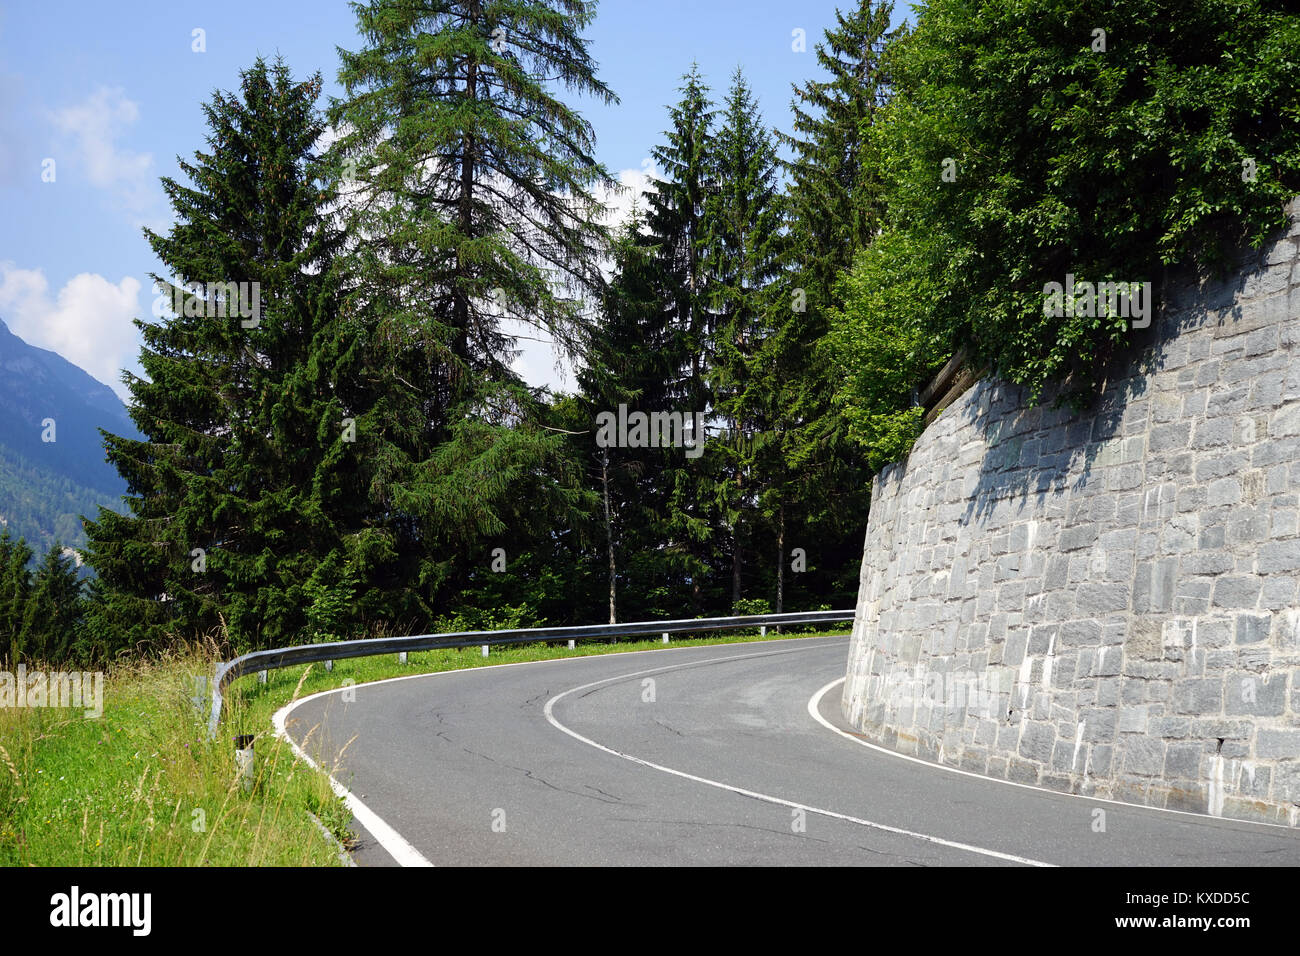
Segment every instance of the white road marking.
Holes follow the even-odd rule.
[[[1091,803],[1104,803],[1135,811],[1146,811],[1180,815],[1194,818],[1200,822],[1223,822],[1237,825],[1292,830],[1289,826],[1258,821],[1216,817],[1207,814],[1148,805],[1081,794],[1074,794],[1039,786],[1002,779],[927,760],[883,747],[846,732],[827,721],[820,713],[819,709],[821,700],[831,689],[844,682],[846,678],[842,677],[830,682],[813,694],[807,705],[808,714],[825,728],[854,743],[890,757],[919,764],[929,768],[975,778],[990,783],[1035,791],[1054,797],[1085,800]]]
[[[434,865],[354,794],[326,772],[332,789],[340,797],[356,819],[402,867],[430,867]],[[285,725],[288,714],[296,707],[307,702],[346,689],[345,687],[320,692],[290,703],[275,713],[272,720],[277,737],[287,742],[298,757],[315,769],[325,772],[299,746],[286,732]]]
[[[754,654],[716,658],[634,672],[589,683],[557,694],[546,703],[544,710],[547,720],[560,731],[587,745],[630,762],[711,787],[777,805],[783,806],[930,843],[1029,866],[1050,867],[1054,864],[958,842],[887,825],[727,784],[661,765],[603,745],[580,734],[558,721],[554,714],[554,705],[564,697],[609,683],[687,666],[737,660],[764,655]]]
[[[273,715],[272,722],[278,738],[287,742],[296,755],[313,768],[325,773],[335,794],[341,798],[357,820],[393,858],[402,867],[430,867],[435,866],[392,827],[348,789],[311,759],[287,733],[286,722],[289,714],[296,708],[310,701],[349,689],[348,687],[339,687],[315,693],[287,704]],[[359,686],[372,686],[410,680],[549,663],[606,656],[601,654],[589,654],[538,661],[527,661],[402,676],[349,685],[353,689]],[[619,652],[621,657],[649,653],[660,654],[673,651],[699,650],[686,646],[673,648],[630,652]],[[809,640],[809,638],[791,638],[763,643],[780,644],[795,640]]]

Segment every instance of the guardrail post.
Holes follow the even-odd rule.
[[[215,740],[223,706],[222,681],[226,665],[218,661],[214,666],[214,672],[211,684],[211,705],[208,717],[207,740]]]
[[[236,764],[239,780],[245,793],[251,792],[254,782],[255,761],[254,756],[254,735],[240,735],[233,738],[235,743],[236,751]]]
[[[201,674],[199,675],[194,675],[195,687],[195,692],[191,699],[196,711],[201,718],[206,715],[205,708],[209,700],[208,685],[208,677]]]

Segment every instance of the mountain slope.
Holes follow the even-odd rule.
[[[116,434],[140,437],[121,401],[110,388],[54,352],[31,346],[12,333],[0,319],[0,518],[14,536],[24,536],[36,551],[49,546],[56,538],[66,545],[80,547],[84,542],[79,515],[95,515],[97,505],[118,506],[127,487],[114,468],[106,462],[99,427]],[[53,441],[42,440],[50,435],[49,421],[53,421]]]

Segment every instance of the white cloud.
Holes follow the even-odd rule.
[[[511,369],[532,387],[546,386],[557,392],[572,392],[576,390],[576,380],[570,363],[564,360],[551,342],[539,340],[541,333],[536,327],[517,320],[508,318],[501,321],[502,332],[515,337],[514,347],[519,353],[511,364]]]
[[[519,321],[507,320],[502,325],[506,333],[519,336],[515,345],[520,351],[511,368],[532,386],[548,386],[555,391],[573,392],[578,387],[572,366],[551,343],[537,340],[540,331]],[[644,191],[654,186],[653,167],[648,159],[641,168],[623,169],[617,176],[618,187],[604,185],[593,192],[605,209],[599,221],[609,228],[611,237],[615,239],[636,208],[645,212]],[[605,259],[600,264],[601,271],[608,279],[612,272],[612,261]]]
[[[630,218],[634,207],[644,214],[648,208],[642,194],[652,188],[656,181],[654,167],[648,158],[641,168],[628,168],[619,172],[617,180],[621,189],[607,188],[598,191],[597,196],[606,207],[606,214],[601,221],[611,229],[611,235],[616,235]]]
[[[129,395],[120,381],[121,369],[135,366],[139,342],[138,333],[131,320],[141,314],[138,302],[141,282],[133,277],[124,277],[116,285],[98,274],[82,273],[73,278],[52,298],[43,271],[19,269],[11,262],[0,262],[0,316],[15,334],[32,345],[54,351],[112,388],[125,400]]]
[[[152,155],[121,148],[117,142],[141,117],[138,104],[127,98],[121,88],[100,87],[81,104],[56,111],[51,115],[54,126],[71,139],[71,156],[74,168],[81,171],[90,184],[108,192],[116,206],[133,218],[133,224],[159,228],[164,221],[160,214],[162,197]]]
[[[527,383],[535,387],[546,386],[557,392],[574,392],[577,386],[573,365],[550,341],[544,339],[545,331],[518,319],[504,318],[501,323],[502,332],[513,337],[518,354],[511,363],[511,368]],[[617,185],[599,186],[592,193],[603,208],[599,221],[610,229],[611,238],[617,236],[635,208],[645,211],[643,193],[654,186],[656,170],[648,157],[639,168],[629,168],[618,172]],[[363,195],[363,190],[356,186],[343,188],[340,192],[338,207],[333,211],[341,215]],[[333,127],[327,127],[314,146],[319,152],[334,144],[343,133]],[[610,278],[613,262],[606,258],[599,263],[603,275]]]

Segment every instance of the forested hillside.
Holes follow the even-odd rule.
[[[137,434],[122,403],[112,390],[54,352],[31,346],[15,335],[0,319],[0,416],[6,424],[0,435],[0,521],[16,537],[23,537],[34,547],[45,550],[56,541],[78,549],[86,543],[80,516],[96,514],[97,507],[119,505],[127,485],[106,459],[100,429],[119,434]]]

